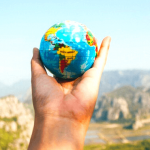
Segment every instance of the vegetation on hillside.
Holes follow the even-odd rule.
[[[19,141],[20,135],[20,134],[22,131],[19,125],[17,123],[17,130],[15,131],[10,130],[10,125],[11,121],[15,121],[16,123],[16,118],[14,117],[10,118],[0,118],[0,121],[4,121],[5,122],[5,126],[2,128],[0,128],[0,150],[19,150],[17,149],[23,150],[27,149],[27,144],[20,140]]]
[[[104,145],[89,145],[84,147],[84,150],[150,150],[150,140],[146,140],[142,141],[130,144],[129,143],[127,144],[120,144]]]

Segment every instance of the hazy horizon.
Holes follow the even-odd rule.
[[[27,81],[31,80],[31,77],[27,77],[29,78],[25,78],[19,79],[11,83],[9,82],[8,84],[6,81],[6,83],[0,80],[0,84],[4,84],[6,86],[11,86],[15,84],[23,81]],[[125,70],[104,70],[104,72],[102,73],[109,72],[117,72],[115,71],[122,73],[120,72],[129,71],[139,71],[150,72],[150,68],[149,70],[144,69],[146,70],[140,69],[127,69]],[[51,73],[47,71],[48,75],[53,75]]]

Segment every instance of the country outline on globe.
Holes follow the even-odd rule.
[[[46,67],[49,70],[58,77],[63,78],[76,78],[81,75],[87,70],[91,67],[94,61],[97,56],[98,50],[97,43],[95,38],[91,32],[85,25],[72,21],[66,21],[54,25],[50,28],[47,31],[42,38],[40,46],[40,55],[43,63]],[[86,62],[80,64],[80,66],[76,64],[78,67],[80,71],[74,72],[75,69],[76,71],[76,67],[72,65],[73,71],[68,71],[67,69],[77,58],[79,63],[80,60],[82,63],[83,59]],[[92,59],[88,62],[92,61],[92,63],[89,63],[89,67],[87,63],[84,59],[86,59],[87,58]],[[57,60],[59,63],[59,65],[56,65]],[[49,52],[51,52],[52,57],[51,57]],[[81,56],[81,52],[82,50],[82,54]],[[49,61],[48,57],[50,57]],[[55,60],[53,59],[55,56]],[[79,58],[76,57],[78,56]]]

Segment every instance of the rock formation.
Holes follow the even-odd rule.
[[[14,135],[14,139],[12,143],[9,143],[8,149],[11,147],[15,148],[18,150],[22,149],[26,149],[30,139],[31,134],[33,127],[33,121],[34,123],[33,117],[31,114],[30,110],[24,107],[23,103],[20,103],[17,98],[11,95],[9,96],[8,96],[0,98],[0,129],[3,130],[3,134],[5,131],[7,132]],[[3,140],[2,138],[1,140]]]
[[[147,117],[150,115],[150,96],[149,89],[145,90],[143,89],[145,88],[136,88],[129,86],[124,86],[104,95],[99,99],[98,100],[97,106],[95,110],[93,115],[92,120],[98,121],[103,120],[108,121],[121,119],[134,118],[138,115],[142,118]]]

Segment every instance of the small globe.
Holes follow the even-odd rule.
[[[53,74],[57,77],[59,78],[68,79],[74,79],[80,76],[90,68],[91,68],[97,55],[98,49],[96,40],[94,36],[88,28],[84,25],[83,24],[72,21],[65,21],[54,25],[50,28],[47,31],[42,37],[39,50],[41,59],[46,68]]]

